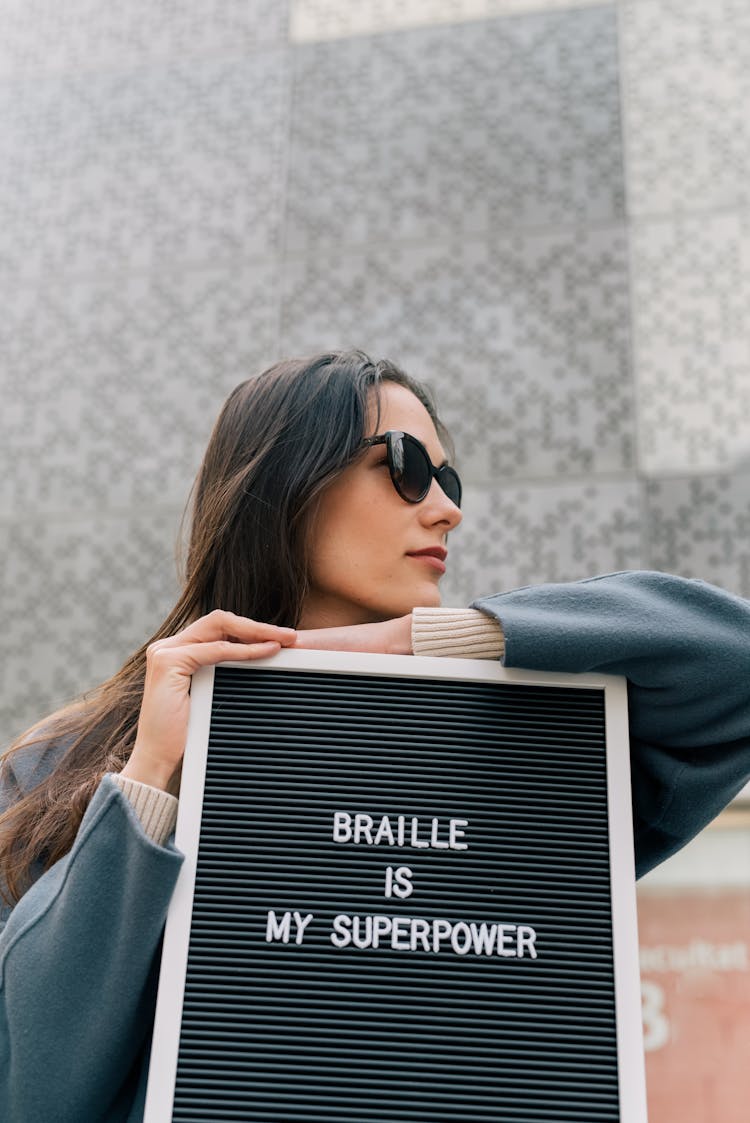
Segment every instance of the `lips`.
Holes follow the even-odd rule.
[[[413,556],[417,557],[424,556],[430,556],[436,558],[444,563],[447,557],[447,550],[442,547],[435,546],[416,551],[409,552],[407,556]]]
[[[424,565],[442,574],[446,571],[445,559],[447,556],[447,550],[442,547],[429,547],[419,551],[410,552],[406,555],[422,561]]]

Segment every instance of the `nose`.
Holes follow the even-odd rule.
[[[427,520],[431,524],[441,521],[447,524],[446,533],[454,529],[462,522],[463,515],[460,509],[448,496],[440,486],[436,479],[433,479],[430,490],[421,505]]]

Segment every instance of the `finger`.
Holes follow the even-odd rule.
[[[295,629],[275,625],[255,620],[226,611],[217,609],[193,622],[184,629],[170,637],[155,641],[154,647],[168,647],[183,646],[186,641],[208,642],[233,638],[244,642],[273,640],[285,646],[293,644],[296,633]]]
[[[281,647],[278,641],[266,641],[248,644],[222,640],[218,641],[185,645],[179,648],[163,647],[153,654],[152,666],[161,668],[165,671],[172,670],[184,675],[191,675],[200,666],[213,665],[219,662],[260,658],[276,653]]]

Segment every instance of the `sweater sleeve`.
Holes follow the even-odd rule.
[[[115,785],[121,789],[135,810],[146,834],[157,844],[164,845],[169,836],[175,829],[177,815],[178,801],[176,797],[165,791],[147,784],[124,777],[116,773],[109,773]]]
[[[502,630],[497,620],[473,608],[432,607],[415,607],[412,611],[412,650],[415,655],[437,657],[479,658],[495,660],[500,659],[505,651]]]
[[[628,685],[633,811],[637,876],[641,875],[682,847],[722,810],[750,778],[750,602],[703,581],[648,571],[626,571],[568,583],[532,586],[479,598],[471,604],[500,622],[504,636],[505,666],[576,673],[595,672],[626,676]]]
[[[167,909],[184,856],[169,842],[159,846],[146,832],[136,809],[110,773],[105,775],[89,804],[70,852],[37,878],[13,909],[0,912],[0,1118],[34,1123],[55,1119],[57,1123],[125,1119],[132,1096],[132,1082],[153,1024],[161,940]]]

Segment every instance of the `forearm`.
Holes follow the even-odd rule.
[[[650,702],[643,727],[639,705],[631,716],[631,731],[638,735],[666,734],[674,743],[697,744],[707,737],[728,741],[747,735],[750,715],[750,603],[707,583],[652,571],[629,571],[567,583],[532,586],[478,599],[472,605],[495,617],[503,627],[506,666],[579,673],[587,671],[626,676],[633,687],[633,698]]]
[[[568,583],[531,586],[472,602],[500,621],[505,636],[505,666],[564,672],[594,672],[625,676],[628,681],[629,718],[636,866],[639,876],[680,848],[720,812],[750,777],[750,603],[710,584],[651,571],[632,571]]]
[[[105,777],[87,809],[72,850],[31,887],[12,911],[0,938],[0,1117],[10,1119],[54,1118],[61,1123],[100,1118],[129,1073],[150,1026],[155,995],[146,993],[173,888],[184,857],[178,851],[155,844],[145,835],[134,810],[117,786]]]

